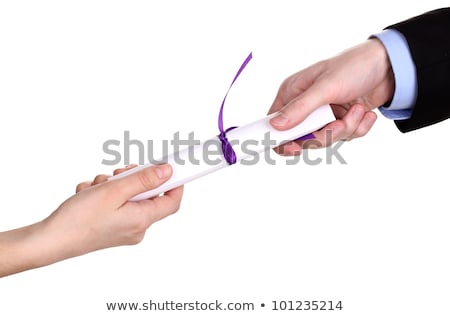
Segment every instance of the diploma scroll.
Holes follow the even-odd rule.
[[[236,154],[236,162],[246,159],[280,145],[289,141],[294,140],[318,130],[335,119],[330,105],[323,105],[313,112],[300,124],[288,130],[282,131],[276,130],[270,125],[269,121],[276,113],[249,124],[238,127],[227,132],[226,136]],[[130,200],[137,201],[154,197],[174,188],[223,168],[230,166],[225,159],[220,149],[220,139],[216,136],[206,141],[196,145],[185,148],[160,160],[171,164],[173,173],[169,180],[157,188],[137,195]],[[147,164],[132,169],[110,178],[112,180],[122,177],[148,167],[152,166],[152,164]]]

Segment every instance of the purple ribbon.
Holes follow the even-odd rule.
[[[220,133],[218,137],[221,142],[222,152],[225,159],[229,165],[235,164],[237,159],[235,152],[227,138],[225,133],[237,127],[231,127],[225,130],[223,124],[223,112],[224,106],[227,96],[233,85],[241,73],[250,61],[252,58],[252,53],[250,53],[241,66],[235,76],[231,84],[226,93],[221,105],[219,113],[218,122],[218,126]]]
[[[242,64],[239,69],[231,83],[226,93],[221,105],[219,113],[218,122],[218,126],[220,133],[218,137],[221,142],[222,152],[225,159],[229,165],[235,164],[237,160],[235,152],[227,138],[226,133],[237,127],[231,127],[227,129],[224,129],[223,122],[223,112],[225,103],[227,96],[233,85],[241,73],[245,68],[252,58],[252,51]],[[311,133],[298,138],[295,140],[306,140],[315,138],[313,134]]]
[[[308,133],[310,134],[307,134],[296,139],[293,141],[302,141],[306,140],[315,139],[315,137],[313,133]]]

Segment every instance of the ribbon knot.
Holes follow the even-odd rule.
[[[227,132],[237,127],[231,127],[226,130],[221,132],[218,136],[218,137],[221,142],[222,152],[224,157],[227,162],[227,163],[231,165],[236,163],[237,159],[236,154],[231,144],[227,138],[226,135]]]
[[[218,121],[218,125],[220,133],[218,137],[221,143],[222,153],[225,159],[229,165],[235,164],[237,160],[236,154],[229,141],[226,136],[227,132],[237,127],[231,127],[225,130],[223,126],[223,111],[225,102],[228,94],[236,80],[252,58],[252,53],[250,53],[241,66],[235,76],[231,84],[226,93],[221,105],[219,113]],[[305,135],[293,140],[296,141],[303,141],[316,138],[312,133]]]
[[[229,165],[235,164],[237,160],[236,154],[231,144],[226,137],[226,133],[237,127],[232,127],[225,130],[223,126],[223,112],[224,106],[227,96],[233,85],[236,80],[252,58],[252,53],[250,53],[241,66],[235,76],[231,84],[226,93],[221,105],[219,113],[218,121],[218,125],[220,133],[218,137],[221,143],[222,153],[225,159]]]

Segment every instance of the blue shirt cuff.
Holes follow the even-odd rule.
[[[412,114],[413,109],[417,96],[417,78],[415,65],[410,52],[408,44],[402,33],[392,29],[388,29],[372,36],[380,40],[386,49],[392,68],[395,80],[395,89],[393,98],[390,103],[379,108],[381,113],[388,118],[396,120],[401,120],[410,118]]]

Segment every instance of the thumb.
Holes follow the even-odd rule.
[[[325,100],[326,90],[319,84],[314,84],[306,90],[300,95],[293,99],[280,110],[277,115],[270,120],[270,124],[276,129],[281,130],[286,130],[292,128],[300,123],[316,109],[328,102]]]
[[[155,188],[159,186],[169,179],[172,174],[172,167],[168,164],[158,165],[144,168],[128,175],[111,181],[112,190],[113,194],[113,198],[118,199],[121,204],[136,195]]]

